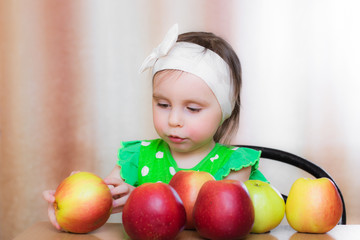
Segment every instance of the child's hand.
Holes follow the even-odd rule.
[[[43,192],[43,197],[48,203],[48,216],[50,221],[55,228],[60,231],[64,231],[60,226],[57,221],[56,219],[54,206],[55,198],[55,190],[47,190]],[[81,171],[72,171],[70,175],[80,172]]]
[[[43,197],[48,203],[48,216],[50,221],[55,228],[60,231],[63,231],[59,224],[58,224],[56,219],[54,206],[55,198],[54,193],[55,195],[55,190],[47,190],[43,192]]]
[[[105,177],[104,181],[107,185],[111,185],[110,186],[111,193],[113,197],[113,204],[112,213],[117,213],[121,212],[125,204],[125,203],[133,189],[135,189],[136,188],[126,183],[121,179],[116,177],[110,177],[110,176],[106,178]]]

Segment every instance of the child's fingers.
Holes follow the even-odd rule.
[[[48,216],[51,223],[57,230],[62,231],[62,229],[58,223],[56,219],[54,204],[55,200],[54,193],[56,192],[53,190],[47,190],[46,192],[45,190],[43,194],[46,201],[47,200],[48,202]]]
[[[121,180],[121,179],[113,177],[109,177],[102,180],[108,185],[111,185],[116,187],[117,186],[125,182]]]
[[[123,208],[124,207],[120,207],[114,208],[113,206],[111,214],[112,213],[113,214],[122,212]]]
[[[127,196],[124,196],[120,198],[113,201],[113,207],[115,208],[121,206],[123,207],[125,204],[129,196],[130,195],[125,195]]]
[[[61,230],[62,230],[56,219],[54,206],[51,204],[49,204],[48,207],[48,216],[50,221],[55,228],[60,231]]]
[[[126,184],[121,184],[116,187],[112,189],[111,188],[111,193],[113,196],[116,195],[124,195],[129,193],[130,191],[130,189],[128,185]]]
[[[46,201],[50,203],[54,203],[55,202],[55,198],[54,193],[55,195],[55,190],[47,190],[43,192],[43,197]]]
[[[51,223],[57,230],[62,231],[63,231],[59,224],[58,223],[56,219],[55,210],[54,206],[55,198],[54,193],[55,195],[55,190],[47,190],[43,192],[43,197],[48,203],[48,216]]]
[[[117,199],[113,200],[113,207],[112,212],[113,214],[116,213],[122,212],[122,210],[129,196],[130,195],[126,195],[122,197]]]
[[[76,171],[72,171],[70,175],[71,177],[71,175],[81,172],[78,170]]]

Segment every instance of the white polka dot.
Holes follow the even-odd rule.
[[[170,167],[169,170],[171,175],[175,175],[176,171],[174,168],[175,167]]]
[[[217,154],[213,157],[209,159],[213,162],[215,162],[213,161],[219,158],[219,155]]]
[[[144,166],[141,171],[142,176],[144,176],[148,175],[149,171],[149,168],[146,166]]]
[[[156,153],[156,158],[163,158],[164,154],[164,153],[160,151]]]
[[[238,149],[239,149],[239,147],[235,147],[231,150],[235,150],[234,151]]]
[[[149,146],[151,142],[147,142],[143,141],[141,143],[142,146]]]

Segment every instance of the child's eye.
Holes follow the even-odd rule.
[[[187,107],[187,109],[191,112],[200,112],[201,110],[201,108],[197,107]]]
[[[162,108],[166,108],[170,107],[170,104],[164,103],[157,103],[157,107],[158,106]]]

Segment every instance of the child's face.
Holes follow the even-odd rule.
[[[189,152],[196,150],[204,150],[207,148],[212,147],[214,142],[213,137],[221,123],[222,114],[220,106],[214,94],[204,81],[200,78],[190,73],[174,70],[166,70],[157,73],[154,78],[153,87],[153,119],[155,128],[160,137],[168,143],[172,152],[176,151],[180,153]]]

